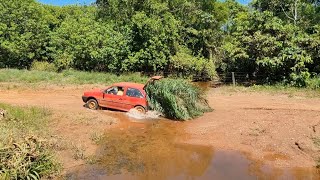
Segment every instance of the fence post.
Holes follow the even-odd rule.
[[[235,74],[236,73],[232,72],[232,78],[233,86],[237,85],[236,84],[235,78]]]

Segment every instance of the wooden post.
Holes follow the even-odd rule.
[[[235,74],[236,73],[232,72],[232,78],[233,86],[235,86],[236,85]]]

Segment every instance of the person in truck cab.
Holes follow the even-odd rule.
[[[117,95],[122,96],[124,93],[124,89],[122,87],[118,87],[118,90]]]

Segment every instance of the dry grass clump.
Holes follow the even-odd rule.
[[[49,142],[44,139],[48,136],[47,121],[50,113],[47,109],[32,107],[22,107],[12,106],[0,103],[0,110],[5,113],[0,120],[0,179],[8,180],[11,179],[40,179],[44,177],[49,177],[56,174],[59,169],[59,165],[52,156],[51,146]]]
[[[48,151],[49,147],[45,141],[42,141],[35,137],[29,137],[19,142],[14,142],[6,143],[6,146],[0,148],[0,179],[39,179],[42,177],[47,177],[51,175],[59,169],[59,167],[52,157],[51,153]]]

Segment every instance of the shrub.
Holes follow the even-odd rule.
[[[307,80],[308,87],[312,89],[319,89],[320,87],[320,77],[312,77],[314,78],[309,78],[311,79]]]
[[[199,88],[184,80],[176,79],[162,79],[164,80],[155,81],[147,85],[146,90],[148,97],[148,102],[151,109],[156,110],[162,113],[166,117],[171,119],[180,120],[188,120],[197,117],[201,115],[205,112],[211,111],[212,110],[209,106],[204,96],[204,92]]]
[[[45,61],[34,61],[31,66],[31,70],[44,71],[55,72],[57,71],[57,67],[53,64]]]
[[[291,85],[297,87],[305,87],[307,86],[307,82],[310,78],[310,73],[308,72],[300,72],[299,74],[293,73],[290,75],[291,81]]]
[[[176,55],[171,58],[171,68],[172,74],[174,74],[180,77],[186,77],[203,76],[207,78],[205,79],[211,79],[216,76],[216,73],[214,63],[207,59],[199,57],[195,57],[191,55],[191,52],[184,48],[180,48],[180,52],[179,50]]]
[[[58,71],[67,70],[65,69],[70,69],[72,65],[74,58],[74,56],[69,54],[65,52],[66,53],[63,53],[56,55],[55,59],[53,63],[54,64]]]

